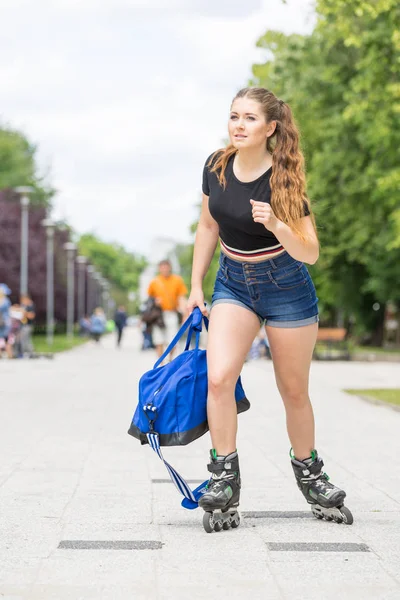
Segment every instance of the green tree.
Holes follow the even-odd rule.
[[[252,83],[270,88],[292,106],[303,136],[308,174],[309,191],[317,218],[321,243],[321,258],[312,269],[325,315],[334,315],[338,308],[347,315],[356,315],[362,330],[381,329],[383,310],[373,313],[372,306],[377,300],[383,307],[388,300],[400,303],[400,166],[399,159],[400,133],[400,7],[394,0],[356,0],[352,2],[341,0],[319,0],[316,6],[318,18],[316,28],[310,36],[287,35],[268,31],[257,43],[268,52],[266,63],[254,66]]]
[[[115,285],[120,290],[126,292],[138,290],[140,275],[146,265],[146,259],[142,256],[136,255],[126,250],[122,245],[114,243],[107,243],[99,239],[93,234],[83,234],[78,241],[78,245],[79,251],[82,255],[87,256],[94,266],[101,272],[104,277]]]
[[[36,154],[37,148],[29,142],[23,134],[10,128],[4,127],[0,127],[0,189],[13,188],[20,186],[31,186],[34,190],[31,199],[33,203],[49,206],[51,199],[55,192],[38,173],[38,168],[36,162]]]

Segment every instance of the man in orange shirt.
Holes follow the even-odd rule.
[[[153,342],[155,346],[158,357],[160,357],[168,344],[172,341],[177,332],[179,323],[178,316],[178,312],[184,314],[186,310],[187,289],[181,277],[172,273],[172,268],[169,260],[162,260],[159,264],[159,274],[150,283],[148,290],[148,295],[154,298],[157,304],[162,308],[165,327],[163,328],[157,325],[153,325],[152,334]],[[172,352],[170,356],[172,359]]]

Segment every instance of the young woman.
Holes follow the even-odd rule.
[[[198,503],[206,511],[231,509],[238,506],[241,482],[236,447],[237,419],[234,388],[247,354],[260,327],[264,322],[270,346],[277,385],[285,407],[293,470],[300,489],[318,517],[352,522],[351,513],[343,505],[345,492],[331,484],[322,470],[323,462],[314,448],[314,417],[308,393],[309,370],[318,330],[318,301],[312,280],[304,263],[315,264],[319,255],[319,246],[314,219],[306,192],[303,158],[299,145],[299,134],[288,105],[265,88],[245,88],[237,94],[232,103],[228,127],[230,143],[226,148],[216,151],[207,159],[204,170],[202,211],[196,235],[192,271],[192,286],[188,306],[190,312],[196,305],[206,314],[202,284],[219,240],[221,249],[220,262],[213,295],[207,348],[209,393],[208,398],[208,418],[213,448],[208,469],[212,475],[206,492]]]
[[[9,340],[9,336],[11,329],[11,320],[10,311],[11,303],[8,297],[11,293],[11,291],[7,285],[8,284],[0,283],[0,358],[2,358],[3,350],[7,350],[6,351],[8,358],[12,358],[13,354],[11,345]]]

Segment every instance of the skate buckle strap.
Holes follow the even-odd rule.
[[[215,474],[221,474],[226,471],[232,471],[232,465],[231,461],[218,461],[216,462],[212,462],[207,465],[207,468],[210,473]]]
[[[316,478],[320,476],[322,472],[322,468],[324,464],[322,459],[318,458],[317,460],[309,464],[303,462],[297,461],[297,465],[295,464],[300,471],[304,477]]]
[[[193,490],[189,486],[185,479],[165,460],[162,454],[159,441],[159,435],[155,432],[151,432],[146,434],[149,444],[164,464],[169,474],[172,481],[178,490],[184,497],[182,504],[183,507],[189,509],[194,509],[198,507],[198,501],[201,495],[204,493],[208,480],[205,481],[199,486]]]

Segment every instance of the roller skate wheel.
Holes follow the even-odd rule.
[[[330,521],[329,522],[333,520],[333,518],[327,515],[324,516],[326,517],[324,517],[326,521]]]
[[[208,533],[212,533],[214,530],[214,523],[213,514],[210,512],[204,512],[203,519],[203,524],[204,530]]]
[[[221,521],[216,521],[214,525],[214,531],[217,532],[221,531],[223,527],[223,523],[219,522]]]
[[[226,530],[230,529],[230,522],[228,521],[224,521],[223,525],[222,526],[224,530]]]
[[[311,510],[313,514],[317,519],[322,520],[324,517],[323,513],[317,508],[319,507],[313,506],[312,506]]]
[[[233,518],[231,522],[231,527],[234,528],[235,528],[239,527],[240,521],[240,517],[239,513],[236,513],[236,514]]]
[[[347,507],[343,506],[339,509],[342,515],[344,523],[350,525],[353,523],[353,516],[351,512]]]
[[[333,519],[336,523],[341,524],[343,523],[343,519],[337,516],[334,516]]]

